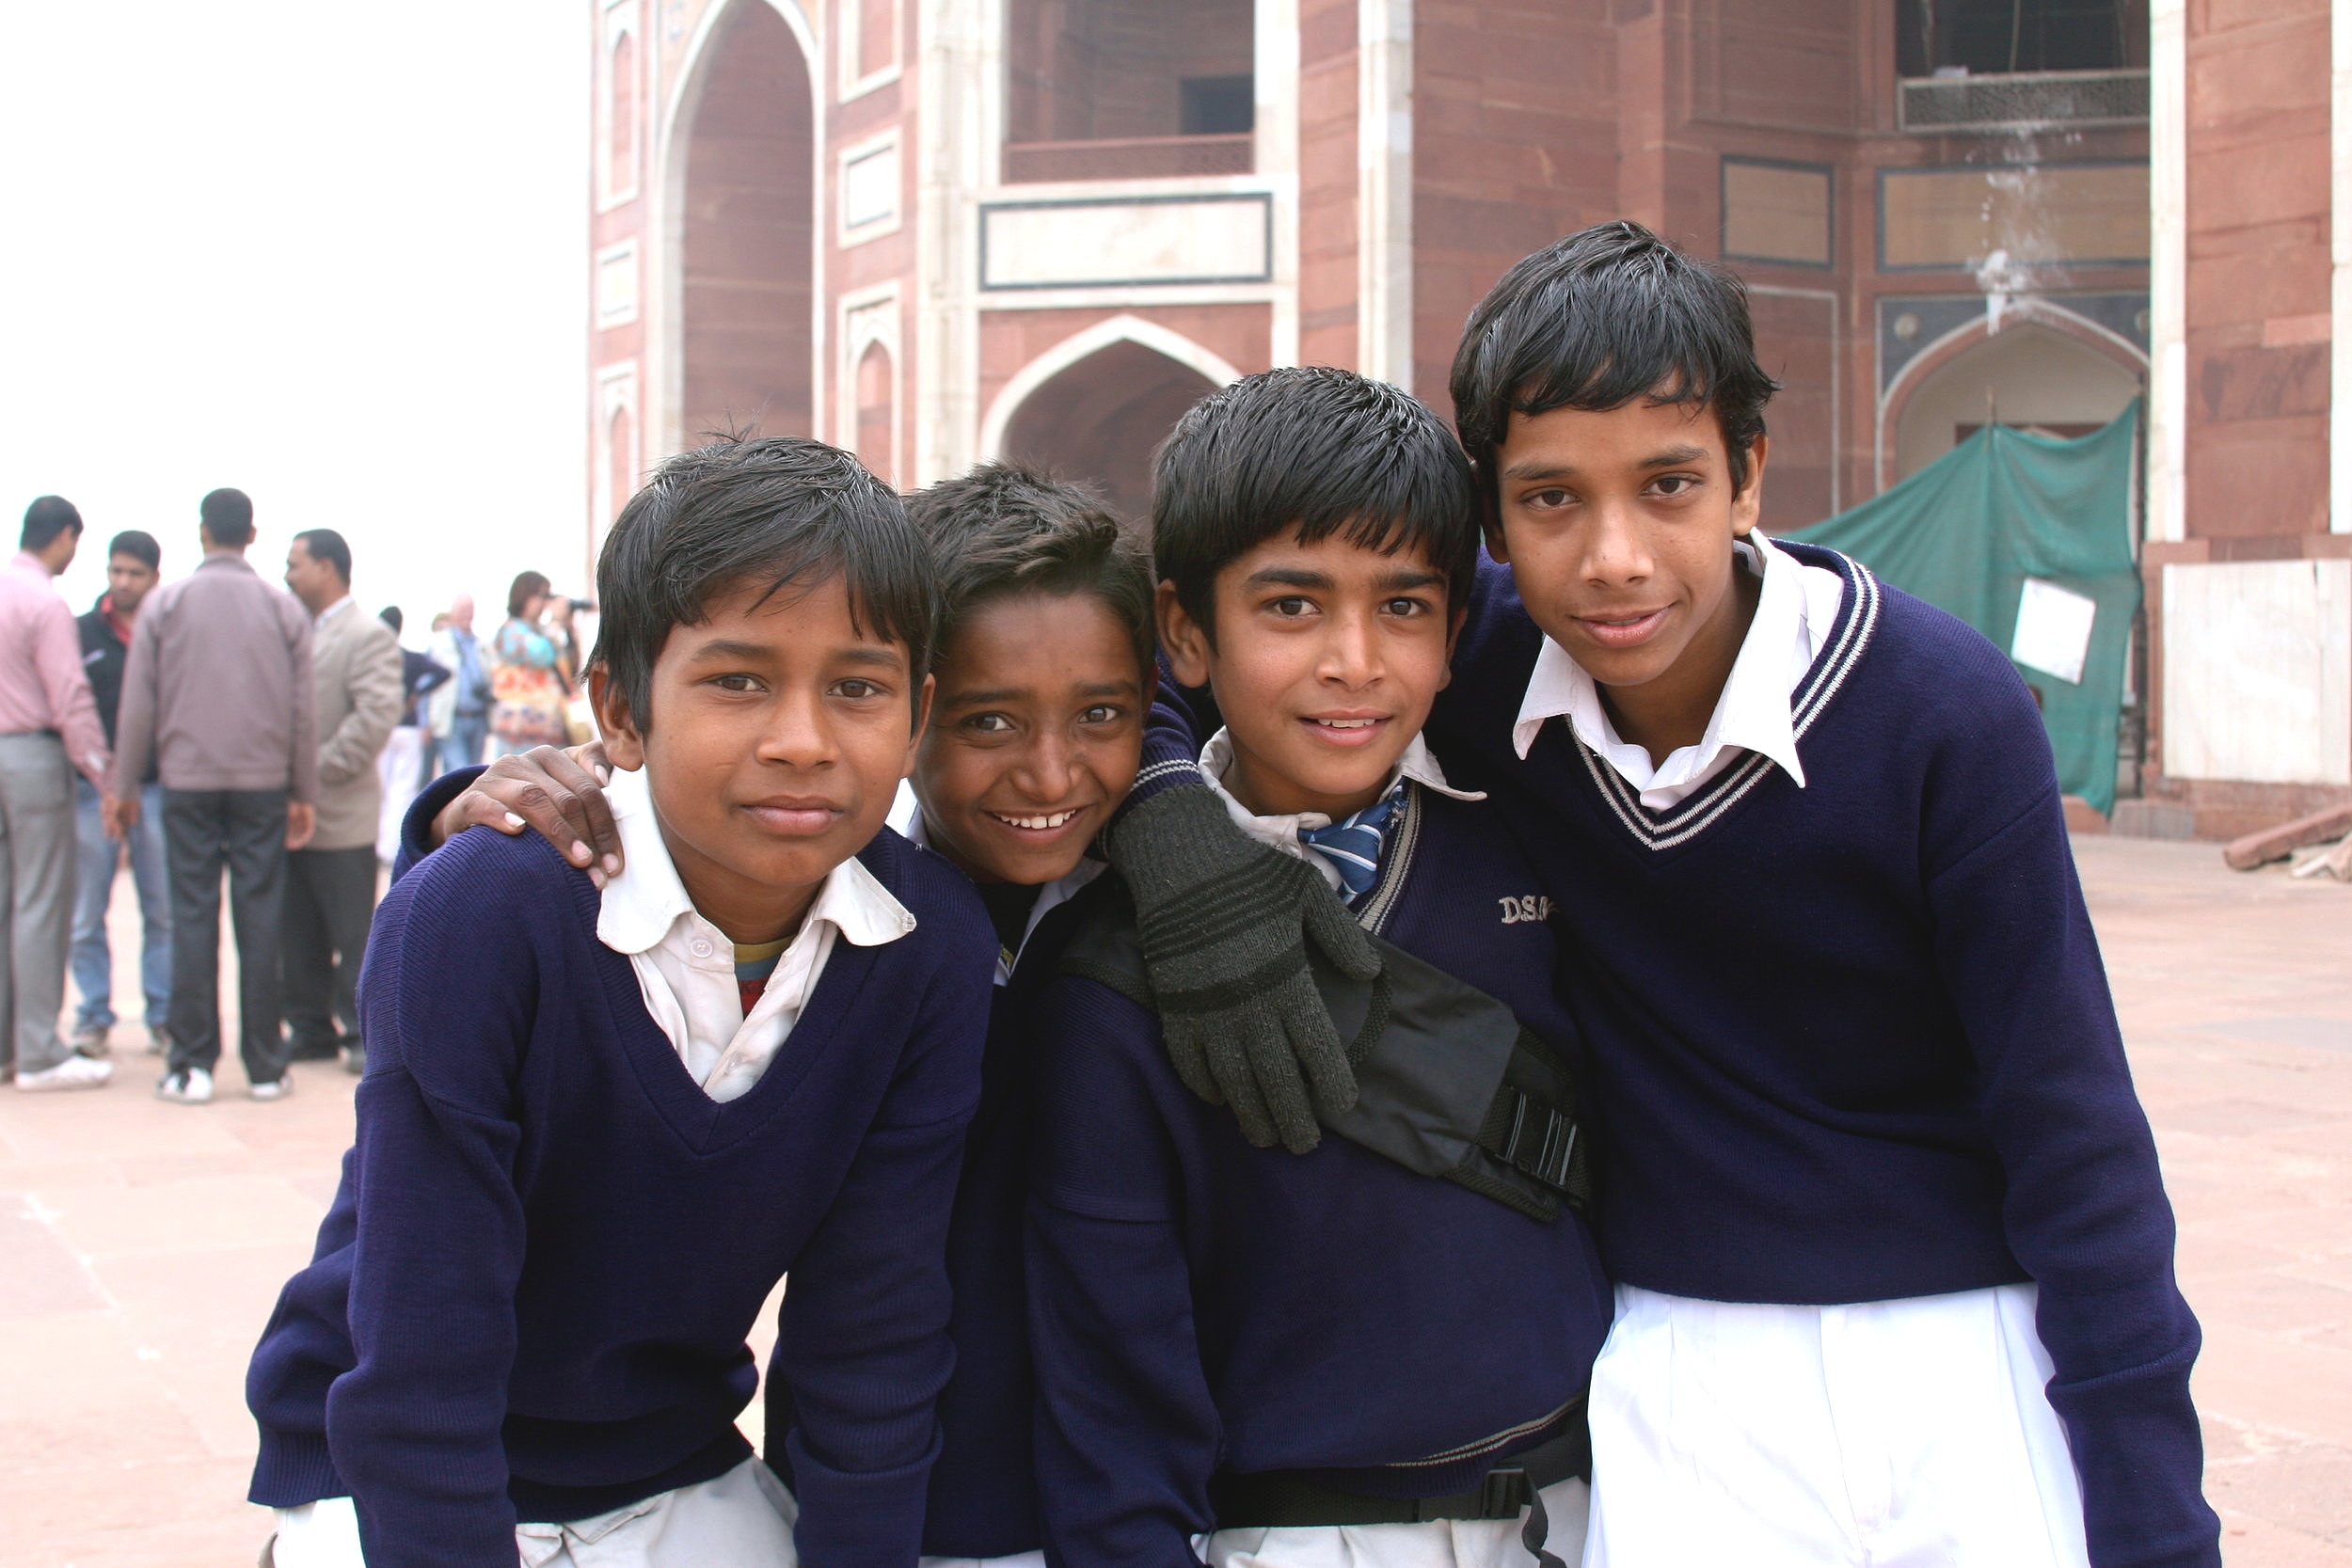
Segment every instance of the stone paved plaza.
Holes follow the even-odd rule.
[[[267,1517],[241,1501],[254,1441],[240,1392],[246,1359],[281,1280],[305,1259],[350,1133],[351,1080],[331,1065],[300,1067],[290,1101],[253,1104],[230,1065],[210,1107],[169,1107],[148,1093],[155,1070],[129,1026],[117,1033],[119,1081],[103,1092],[35,1098],[0,1090],[0,1568],[240,1568],[255,1560]],[[2215,847],[2087,837],[2077,847],[2140,1085],[2157,1130],[2182,1226],[2181,1275],[2207,1332],[2198,1387],[2208,1431],[2210,1494],[2225,1518],[2232,1568],[2352,1568],[2352,886],[2227,872]],[[133,940],[127,882],[116,897],[118,944]]]

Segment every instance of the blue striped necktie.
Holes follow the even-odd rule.
[[[1389,829],[1403,798],[1405,784],[1401,780],[1397,786],[1375,803],[1343,819],[1317,829],[1301,828],[1297,831],[1304,846],[1338,872],[1350,906],[1368,893],[1378,879]]]

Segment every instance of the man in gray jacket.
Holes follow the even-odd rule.
[[[280,1006],[279,936],[288,850],[307,844],[313,831],[318,772],[310,618],[294,599],[262,579],[243,557],[253,537],[252,502],[240,491],[223,488],[205,497],[200,507],[203,561],[188,577],[157,589],[143,604],[125,670],[106,818],[113,834],[138,820],[141,784],[152,765],[164,787],[165,832],[173,916],[169,1057],[158,1096],[182,1104],[209,1101],[221,1046],[218,995],[220,881],[226,866],[239,958],[241,1056],[254,1099],[281,1099],[287,1086]]]
[[[399,643],[383,621],[361,612],[350,594],[351,553],[342,535],[320,528],[296,534],[287,557],[286,584],[310,614],[319,752],[316,831],[309,845],[289,855],[289,879],[282,943],[285,1007],[291,1060],[331,1059],[341,1051],[346,1068],[357,1074],[365,1067],[355,992],[375,903],[381,782],[376,764],[405,706]]]

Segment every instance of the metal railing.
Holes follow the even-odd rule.
[[[1899,84],[1899,124],[1905,132],[1947,133],[2145,124],[2149,107],[2149,74],[2144,69],[1961,75],[1905,79]]]

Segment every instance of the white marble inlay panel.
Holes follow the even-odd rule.
[[[2164,770],[2170,777],[2312,784],[2352,784],[2352,560],[2300,560],[2170,564],[2163,570],[2164,681]]]
[[[595,271],[595,292],[598,323],[607,326],[621,325],[636,318],[639,295],[636,248],[633,242],[609,248],[598,256]]]
[[[843,170],[842,198],[843,226],[855,231],[897,217],[900,182],[900,150],[895,141],[847,161]]]
[[[982,206],[982,288],[992,289],[1061,288],[1109,285],[1263,281],[1271,275],[1271,206],[1263,197],[1079,201]]]

